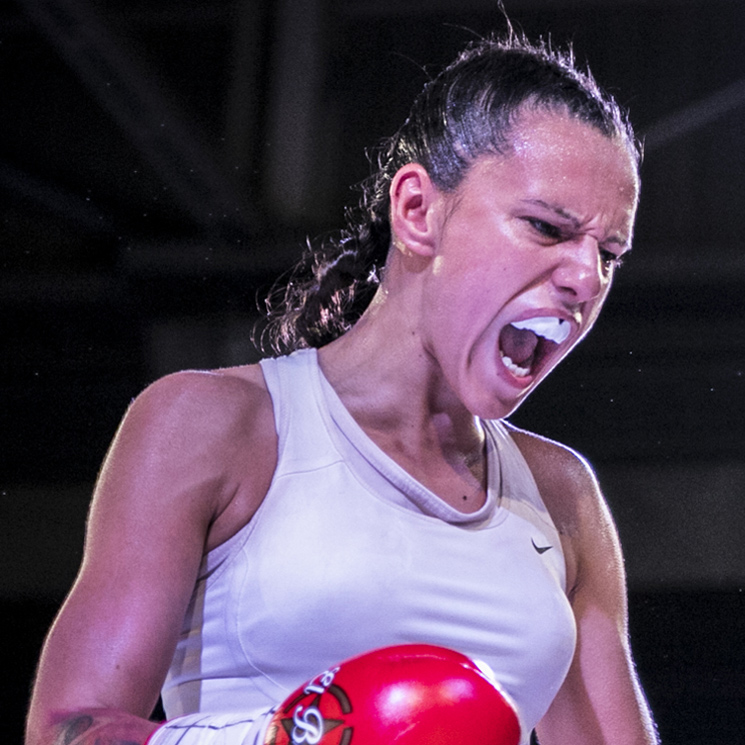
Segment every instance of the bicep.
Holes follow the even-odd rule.
[[[148,720],[154,708],[170,654],[175,644],[174,630],[177,604],[167,594],[152,600],[163,585],[153,585],[149,593],[142,593],[132,587],[107,582],[94,567],[95,556],[81,573],[56,620],[44,645],[27,721],[27,743],[69,742],[73,743],[143,742],[154,726]]]
[[[40,709],[48,713],[95,708],[118,709],[147,718],[153,710],[175,642],[183,599],[174,592],[174,585],[155,583],[145,591],[134,579],[125,586],[101,581],[96,572],[82,572],[47,637],[40,664],[35,698]]]

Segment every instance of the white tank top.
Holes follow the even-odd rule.
[[[564,590],[565,568],[559,536],[541,499],[528,465],[501,422],[483,421],[487,442],[488,494],[484,507],[472,514],[458,512],[417,481],[374,444],[353,419],[319,369],[315,349],[261,362],[272,401],[278,436],[278,463],[269,491],[252,520],[231,539],[206,555],[162,695],[168,718],[196,712],[242,712],[252,717],[281,701],[299,685],[343,659],[382,646],[417,642],[441,645],[486,662],[518,706],[525,734],[529,732],[544,714],[566,675],[575,647],[575,624]]]

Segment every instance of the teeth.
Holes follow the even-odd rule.
[[[518,377],[526,377],[530,372],[530,368],[523,368],[514,363],[511,358],[505,355],[502,355],[502,360],[504,364],[512,373]]]
[[[568,321],[554,317],[534,317],[523,321],[511,323],[516,328],[522,330],[529,330],[536,334],[557,344],[563,343],[568,337],[570,333],[570,325]]]

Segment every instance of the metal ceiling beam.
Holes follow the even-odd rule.
[[[232,43],[231,69],[227,98],[225,130],[227,160],[245,167],[250,171],[243,174],[244,182],[253,186],[255,181],[253,170],[257,168],[260,136],[263,88],[265,84],[263,77],[266,72],[264,64],[271,41],[266,38],[270,20],[269,2],[265,0],[241,0],[236,3]]]
[[[695,102],[672,114],[663,118],[648,128],[644,136],[645,152],[651,152],[664,146],[677,139],[712,123],[733,111],[745,105],[745,78],[722,89],[699,101]]]
[[[303,221],[312,213],[316,196],[322,188],[323,176],[320,172],[316,156],[319,140],[322,136],[322,84],[324,69],[324,5],[321,0],[278,0],[275,9],[275,39],[270,62],[271,87],[267,101],[266,128],[269,144],[266,157],[266,196],[275,211],[290,220]]]
[[[237,227],[245,231],[250,221],[249,208],[217,163],[214,156],[179,115],[169,105],[153,83],[120,48],[116,40],[83,0],[17,0],[25,13],[39,28],[64,60],[76,73],[101,106],[106,110],[144,159],[159,175],[184,213],[204,229],[217,232]]]

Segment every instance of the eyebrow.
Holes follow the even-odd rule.
[[[570,222],[575,229],[579,229],[581,224],[577,217],[568,212],[562,207],[544,201],[538,198],[526,199],[521,200],[523,203],[535,205],[542,207],[552,212],[558,216]],[[608,237],[603,243],[608,243],[620,246],[625,248],[631,250],[631,240],[617,235]]]

